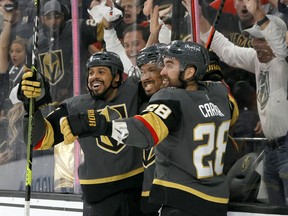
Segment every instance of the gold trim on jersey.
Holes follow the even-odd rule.
[[[232,110],[233,112],[231,118],[231,126],[234,125],[234,124],[237,120],[239,116],[239,110],[238,105],[234,97],[233,97],[229,94],[228,93],[230,103],[233,105]]]
[[[149,197],[150,195],[150,191],[142,191],[141,196],[144,197]]]
[[[146,170],[147,168],[155,163],[155,155],[154,148],[156,147],[152,147],[152,148],[146,150],[145,148],[142,153],[143,157],[143,162],[142,160],[143,166]]]
[[[120,119],[128,117],[126,105],[124,104],[116,104],[118,105],[114,105],[108,106],[110,105],[105,106],[105,108],[96,110],[101,114],[104,115],[107,121],[109,121],[109,122],[113,120]],[[125,147],[126,149],[126,145],[120,143],[108,136],[103,136],[103,135],[97,138],[96,137],[96,142],[97,146],[105,151],[115,154],[117,154],[123,150]]]
[[[79,180],[80,184],[97,184],[108,183],[117,181],[121,180],[134,176],[143,172],[145,168],[141,167],[140,168],[133,170],[127,173],[115,176],[108,177],[104,178],[94,179],[81,179]]]
[[[39,150],[46,150],[51,148],[54,142],[54,131],[52,126],[49,121],[48,122],[45,118],[44,121],[45,119],[46,128],[46,132],[41,144],[40,148],[36,149]]]
[[[159,143],[164,139],[167,137],[169,132],[167,127],[163,121],[159,116],[152,112],[149,112],[149,113],[142,115],[142,118],[153,128],[156,133],[158,137],[158,141],[155,145]]]
[[[227,204],[229,200],[228,198],[222,198],[209,195],[208,195],[204,193],[194,189],[187,186],[186,186],[179,184],[162,180],[158,179],[154,179],[153,182],[153,184],[162,186],[176,189],[184,191],[188,193],[190,193],[202,199],[204,199],[208,201],[218,203]]]

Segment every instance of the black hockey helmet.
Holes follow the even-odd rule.
[[[104,51],[102,52],[97,52],[92,55],[91,56],[88,60],[86,66],[88,72],[90,68],[94,66],[106,66],[110,68],[113,77],[115,77],[119,72],[121,82],[124,69],[122,62],[118,54],[114,53],[115,52]]]
[[[211,50],[213,49],[209,49],[209,59],[210,61],[206,71],[202,80],[205,81],[221,81],[224,77],[223,73],[222,72],[220,64],[220,60],[218,56]]]
[[[154,63],[158,64],[160,62],[161,56],[161,55],[163,51],[166,47],[167,45],[163,43],[158,43],[151,46],[143,48],[139,53],[137,57],[137,65],[140,69],[142,65],[150,63]]]
[[[176,40],[171,42],[163,52],[163,57],[171,57],[176,59],[179,60],[180,64],[180,73],[184,72],[188,65],[189,66],[193,66],[196,68],[196,72],[194,76],[194,80],[201,80],[205,73],[207,69],[207,67],[209,63],[209,55],[207,49],[203,46],[195,42],[187,41]]]

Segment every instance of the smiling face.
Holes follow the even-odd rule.
[[[166,57],[163,59],[164,67],[161,71],[161,73],[163,80],[163,87],[169,87],[167,86],[178,87],[182,87],[183,85],[179,79],[180,71],[180,62],[176,59],[168,57]]]
[[[105,100],[109,101],[113,99],[116,95],[118,90],[117,89],[112,87],[118,86],[119,78],[119,74],[117,74],[113,79],[113,77],[109,68],[110,67],[102,66],[93,66],[95,67],[90,67],[88,73],[88,78],[87,83],[88,87],[94,96],[103,98]]]
[[[133,65],[136,65],[136,59],[137,55],[140,51],[142,49],[145,47],[146,43],[142,35],[141,31],[140,31],[134,30],[136,31],[127,32],[124,36],[124,44],[125,52],[128,57],[131,61]]]
[[[159,69],[155,63],[147,63],[149,64],[142,65],[140,69],[141,71],[141,80],[142,86],[147,96],[151,96],[152,95],[159,90],[162,86],[162,76],[160,75],[161,69],[160,67]]]

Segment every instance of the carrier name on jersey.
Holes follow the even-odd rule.
[[[211,103],[207,103],[200,105],[199,104],[199,108],[203,116],[206,118],[208,117],[219,116],[223,117],[224,115],[218,107],[218,106],[210,102]]]

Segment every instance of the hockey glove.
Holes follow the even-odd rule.
[[[87,111],[85,114],[81,113],[73,115],[67,116],[67,120],[73,135],[74,136],[85,137],[90,136],[94,136],[107,135],[107,127],[108,123],[104,115],[99,114],[98,112],[92,109]],[[66,136],[70,135],[66,131],[67,135]]]
[[[33,72],[28,68],[26,68],[24,73],[22,77],[22,80],[19,86],[17,95],[18,99],[22,101],[24,105],[25,110],[28,112],[29,108],[30,98],[34,98],[35,100],[35,106],[34,104],[35,111],[40,107],[48,104],[52,102],[52,99],[50,93],[50,86],[48,82],[45,78],[41,73],[37,73],[36,72],[37,76],[33,76]]]
[[[67,117],[64,117],[60,119],[60,128],[62,135],[63,133],[64,140],[64,144],[69,144],[74,143],[74,142],[77,138],[77,136],[74,136],[71,130],[70,126],[68,122]]]

